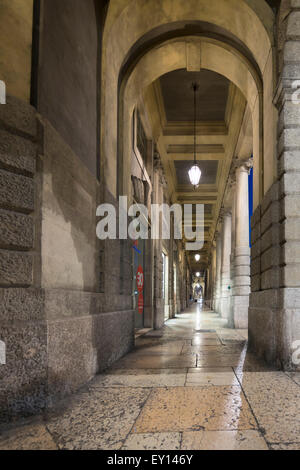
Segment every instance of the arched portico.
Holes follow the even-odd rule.
[[[275,160],[275,145],[276,111],[272,104],[275,80],[273,73],[274,67],[273,35],[271,26],[273,18],[273,13],[267,4],[262,1],[259,7],[257,2],[231,0],[223,4],[221,9],[219,1],[215,0],[209,3],[202,1],[181,2],[177,3],[171,1],[163,2],[159,1],[150,7],[149,2],[129,2],[117,13],[118,9],[112,5],[108,15],[104,35],[103,44],[108,46],[103,61],[102,85],[105,90],[105,99],[102,103],[102,138],[102,152],[104,156],[103,171],[115,196],[117,192],[116,184],[113,180],[117,170],[115,161],[109,156],[117,154],[118,131],[120,112],[118,108],[120,73],[125,62],[129,60],[130,52],[142,37],[148,34],[152,34],[152,40],[159,35],[159,27],[163,29],[165,33],[172,30],[174,23],[184,21],[186,26],[196,21],[201,21],[226,31],[231,40],[246,48],[253,63],[257,64],[263,85],[263,92],[261,96],[261,102],[255,99],[259,92],[250,91],[253,84],[253,78],[247,78],[246,85],[248,89],[247,98],[252,95],[250,103],[256,116],[256,127],[259,122],[261,127],[253,131],[261,136],[256,140],[254,150],[255,154],[265,155],[260,160],[262,165],[256,169],[256,188],[260,189],[256,192],[255,207],[259,204],[263,196],[272,184],[276,175]],[[205,46],[201,59],[208,65],[200,64],[204,68],[212,69],[218,68],[220,74],[228,75],[233,55],[242,56],[237,50],[233,51],[231,47],[223,43],[223,48],[228,49],[227,53],[220,50],[216,50],[213,45]],[[250,33],[247,27],[250,18],[253,23],[256,34]],[[247,62],[250,70],[254,68],[245,54],[242,70]],[[222,58],[223,70],[221,65],[215,66],[221,53]],[[234,11],[236,21],[232,23],[232,15]],[[264,143],[264,134],[269,141]],[[236,75],[241,70],[237,66]],[[241,78],[236,77],[237,81],[242,82]],[[241,89],[245,91],[245,83]],[[114,57],[113,63],[109,58]],[[134,59],[138,63],[139,57]]]
[[[250,353],[268,361],[274,369],[300,370],[296,349],[300,338],[300,212],[299,193],[300,181],[299,98],[300,69],[299,26],[299,0],[68,0],[3,0],[1,38],[0,79],[7,104],[0,106],[0,338],[2,346],[0,407],[4,409],[4,418],[38,411],[51,400],[74,391],[133,349],[137,329],[168,330],[164,322],[177,323],[175,336],[184,341],[179,316],[191,303],[194,278],[204,280],[203,297],[210,309],[211,329],[221,325],[234,336],[248,327]],[[138,246],[129,239],[97,240],[97,206],[107,203],[121,221],[118,198],[121,194],[148,207],[152,204],[204,205],[204,246],[196,252],[186,250],[186,238],[176,239],[172,213],[169,239],[149,239]],[[196,191],[187,177],[195,156],[203,175]],[[189,359],[180,347],[177,362],[198,367],[193,348],[189,348]],[[254,163],[254,211],[251,221],[251,249],[249,234],[253,159]],[[196,114],[191,84],[200,82]],[[127,236],[126,221],[123,217],[115,236]],[[195,229],[195,210],[186,224]],[[142,226],[150,231],[150,211]],[[137,281],[137,272],[144,278],[143,290]]]
[[[195,68],[199,60],[200,69],[208,69],[225,76],[241,91],[248,103],[252,112],[253,130],[253,141],[255,168],[256,196],[256,205],[259,201],[259,195],[262,191],[261,169],[263,162],[263,156],[261,139],[263,134],[263,116],[262,85],[259,77],[250,65],[247,60],[225,45],[217,41],[206,38],[188,37],[168,41],[145,54],[137,64],[121,91],[120,101],[123,105],[122,114],[119,124],[122,128],[119,135],[124,137],[121,146],[123,152],[119,151],[119,158],[123,159],[122,170],[124,191],[126,192],[130,179],[130,175],[125,169],[129,169],[131,129],[131,116],[138,99],[146,88],[162,75],[174,70],[186,68],[190,49],[196,51]]]

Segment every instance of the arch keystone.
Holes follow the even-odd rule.
[[[201,41],[187,41],[186,46],[186,68],[188,72],[199,72],[201,69]]]

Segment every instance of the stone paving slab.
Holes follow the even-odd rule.
[[[173,341],[169,342],[166,342],[162,344],[159,344],[155,345],[151,344],[147,345],[147,343],[144,344],[134,348],[133,353],[137,353],[140,355],[175,355],[179,355],[184,347],[185,343],[184,341]]]
[[[49,412],[41,420],[0,432],[0,449],[92,449],[115,450],[121,449],[134,450],[144,449],[157,450],[194,450],[262,450],[268,448],[276,450],[300,450],[300,373],[285,373],[276,371],[247,351],[246,330],[227,330],[216,315],[210,312],[202,322],[193,313],[183,314],[171,321],[161,330],[150,332],[136,339],[135,350],[120,360],[103,374],[96,377],[80,393],[68,398]],[[216,332],[198,332],[199,329],[216,329]]]
[[[296,383],[299,385],[300,385],[300,372],[287,372],[286,374]]]
[[[160,432],[168,432],[200,430],[219,430],[252,429],[256,428],[256,423],[248,404],[245,399],[240,387],[194,387],[159,389],[153,390],[134,427],[135,431],[139,433]]]
[[[219,345],[193,345],[185,344],[182,349],[181,354],[197,354],[205,356],[206,355],[217,354],[221,355],[230,354],[237,354],[241,355],[243,351],[243,347],[238,345],[231,345],[227,346]]]
[[[200,372],[209,373],[214,373],[223,372],[221,373],[228,372],[233,372],[233,368],[231,367],[219,367],[215,365],[211,367],[195,368],[188,368],[187,371],[188,374],[194,373],[197,374]]]
[[[135,353],[130,353],[125,358],[121,360],[114,366],[120,368],[140,368],[144,369],[149,368],[169,368],[196,367],[196,356],[188,355],[189,356],[180,355],[182,356],[170,355],[146,355],[142,356]]]
[[[246,340],[248,340],[248,330],[246,329],[236,329],[235,331]]]
[[[111,374],[103,374],[99,377],[94,380],[90,387],[94,387],[98,388],[103,387],[143,387],[147,388],[152,387],[167,387],[184,386],[186,379],[186,372],[180,373],[166,373],[161,372],[158,374],[148,374],[150,373],[142,374],[131,374],[128,370],[126,374],[119,373]]]
[[[61,449],[72,450],[84,450],[88,449],[93,450],[101,449],[103,450],[120,449],[131,430],[136,420],[150,393],[150,389],[118,388],[94,388],[89,391],[77,395],[69,408],[49,416],[48,419],[47,428]]]
[[[58,448],[52,437],[46,428],[45,424],[30,424],[32,425],[23,426],[19,428],[0,434],[0,450],[25,450],[57,450]]]
[[[191,344],[192,339],[187,339],[183,340],[176,337],[171,336],[163,337],[148,337],[142,336],[144,337],[138,338],[135,341],[135,349],[146,347],[159,346],[159,345],[163,346],[167,344],[179,343],[190,344]]]
[[[270,450],[279,451],[299,451],[300,449],[300,443],[293,443],[289,444],[281,443],[279,444],[270,444],[270,447],[269,445]]]
[[[141,434],[137,434],[133,433],[128,436],[122,449],[123,450],[180,450],[181,440],[181,433],[157,433]]]
[[[209,346],[217,345],[215,346],[221,345],[221,342],[218,337],[211,337],[205,338],[207,337],[199,336],[198,335],[193,337],[191,344],[194,346],[201,345],[211,345]]]
[[[209,431],[187,432],[183,433],[182,445],[181,449],[184,450],[268,450],[268,447],[262,435],[257,430],[247,430],[245,431]]]
[[[188,372],[186,380],[186,386],[239,386],[239,383],[233,371],[227,371],[223,372],[217,371],[212,371],[208,372],[200,369],[195,369],[199,372]]]
[[[177,375],[186,374],[188,370],[187,366],[186,368],[178,368],[180,369],[174,368],[167,369],[165,368],[143,369],[139,368],[133,369],[127,368],[129,369],[124,369],[112,368],[108,369],[105,373],[105,375],[155,375],[153,374],[160,375],[164,375],[175,374]],[[97,376],[96,377],[91,383],[92,384],[99,379],[101,380],[101,378],[103,374],[101,374]]]
[[[237,366],[233,367],[236,374],[241,374],[244,372],[267,372],[276,371],[278,370],[274,367],[267,364],[263,361],[256,358],[254,354],[247,353]]]
[[[260,427],[264,429],[267,441],[271,443],[300,443],[300,411],[299,407],[300,401],[300,386],[294,382],[283,372],[246,372],[239,375],[239,377],[242,387],[258,422]]]
[[[242,367],[243,361],[240,354],[220,354],[213,353],[209,354],[197,354],[197,367],[211,367],[217,364],[220,367],[238,367],[238,366]]]

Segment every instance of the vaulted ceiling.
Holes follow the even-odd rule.
[[[236,145],[245,108],[245,100],[235,86],[224,77],[214,72],[203,70],[196,72],[184,70],[176,70],[161,77],[149,87],[145,96],[146,105],[153,129],[157,129],[157,144],[163,165],[168,185],[168,190],[172,203],[189,204],[203,204],[205,213],[204,232],[205,244],[200,253],[201,257],[200,263],[195,261],[195,252],[188,252],[190,266],[193,272],[202,271],[206,268],[212,242],[217,224],[220,209],[222,204],[229,171]],[[190,183],[188,176],[188,171],[193,164],[194,152],[194,98],[192,85],[195,81],[199,84],[199,90],[197,94],[197,160],[202,171],[202,175],[199,187],[195,190]]]
[[[197,82],[200,87],[197,94],[197,121],[209,121],[216,122],[220,121],[224,122],[230,82],[224,77],[208,70],[203,70],[199,72],[188,72],[185,70],[178,70],[164,75],[159,79],[160,83],[167,122],[192,122],[194,119],[194,109],[192,83]]]

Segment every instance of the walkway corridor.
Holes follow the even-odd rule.
[[[218,315],[196,304],[174,320],[169,320],[162,330],[149,332],[137,338],[135,350],[119,361],[107,372],[97,377],[82,391],[45,416],[17,428],[3,431],[0,436],[0,449],[128,449],[132,450],[225,449],[300,449],[300,374],[291,374],[270,370],[247,352],[247,332],[243,330],[230,330]]]

